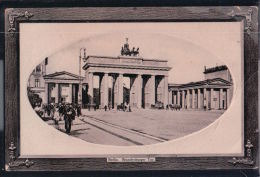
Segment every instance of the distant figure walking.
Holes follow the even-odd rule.
[[[73,120],[75,120],[75,112],[72,106],[70,105],[68,105],[66,109],[66,112],[64,116],[65,124],[65,129],[67,134],[69,134],[71,130],[71,125]]]
[[[77,113],[77,117],[81,116],[81,109],[80,105],[77,105],[76,107]]]
[[[55,128],[58,129],[59,129],[59,119],[60,121],[59,109],[57,106],[55,109],[54,116],[54,120]]]

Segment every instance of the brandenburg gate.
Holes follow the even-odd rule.
[[[130,106],[138,108],[150,108],[152,104],[154,104],[157,102],[162,102],[164,106],[168,105],[168,73],[171,68],[167,65],[168,60],[150,59],[145,59],[134,55],[128,54],[130,55],[122,55],[117,57],[97,56],[87,56],[85,60],[85,65],[82,67],[85,71],[85,78],[88,84],[88,93],[89,103],[93,103],[93,75],[99,76],[100,84],[100,105],[102,109],[109,104],[109,100],[108,77],[111,76],[112,78],[112,94],[113,100],[112,104],[114,107],[123,103],[123,77],[130,77],[130,91],[129,102]],[[121,55],[125,53],[124,48],[122,47]]]
[[[157,103],[162,103],[165,109],[168,106],[177,106],[183,109],[202,109],[206,110],[217,109],[227,109],[230,105],[233,93],[233,83],[231,75],[226,65],[218,66],[210,68],[205,67],[204,74],[204,80],[196,82],[192,82],[184,84],[168,84],[168,76],[171,69],[168,65],[168,61],[159,59],[146,59],[139,56],[139,49],[134,47],[130,50],[127,39],[125,44],[121,47],[121,55],[116,57],[90,55],[86,57],[85,52],[83,57],[84,63],[83,69],[85,72],[85,77],[82,77],[81,74],[77,75],[64,71],[46,75],[44,75],[42,85],[45,83],[45,87],[40,87],[38,74],[30,80],[29,85],[37,85],[38,81],[38,87],[33,88],[36,93],[41,91],[45,93],[43,99],[43,103],[56,103],[63,102],[94,106],[98,106],[101,108],[110,107],[114,108],[127,102],[131,107],[140,108],[150,108]],[[124,77],[128,77],[130,81],[130,85],[124,86]],[[99,85],[97,91],[97,82],[94,83],[94,76],[99,78]],[[81,73],[81,65],[79,65],[79,73]],[[81,63],[81,55],[80,60]]]

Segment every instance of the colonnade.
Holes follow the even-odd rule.
[[[180,105],[184,109],[227,109],[230,103],[231,96],[230,89],[230,88],[186,88],[188,89],[170,90],[169,91],[169,104],[175,104]]]
[[[81,93],[78,88],[77,88],[79,84],[67,83],[50,83],[46,82],[45,85],[45,97],[43,102],[45,103],[49,103],[52,102],[57,103],[61,102],[62,97],[64,102],[72,103],[76,103],[81,99],[77,97],[80,96],[79,92]],[[67,89],[67,93],[65,97],[64,98],[62,94],[61,96],[61,91],[62,87],[66,87]]]
[[[108,107],[109,101],[109,92],[108,81],[109,83],[108,77],[111,76],[112,78],[112,93],[113,101],[112,103],[114,107],[123,103],[124,102],[123,97],[124,99],[123,87],[124,89],[123,82],[123,77],[130,77],[130,87],[129,102],[130,106],[138,108],[146,107],[144,108],[151,107],[157,100],[165,104],[163,105],[168,105],[168,76],[162,75],[133,74],[123,73],[90,72],[86,72],[86,77],[88,81],[88,98],[90,104],[94,103],[93,96],[94,98],[93,85],[93,79],[94,75],[99,76],[100,102],[101,109],[107,105]],[[156,84],[157,80],[161,80],[157,86]],[[157,95],[160,95],[160,98],[157,98]]]

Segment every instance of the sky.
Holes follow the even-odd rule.
[[[121,46],[125,43],[125,38],[129,39],[130,48],[135,47],[140,47],[140,57],[146,58],[168,60],[168,66],[173,67],[169,72],[169,83],[177,83],[181,84],[193,81],[199,81],[204,79],[203,74],[204,66],[209,67],[225,64],[224,61],[229,59],[213,54],[210,50],[217,50],[227,52],[225,46],[214,41],[240,42],[238,31],[233,31],[232,22],[217,24],[219,23],[197,22],[195,23],[78,23],[80,24],[62,23],[58,24],[56,23],[24,24],[20,27],[22,32],[21,41],[25,41],[21,47],[24,48],[23,52],[30,52],[31,61],[37,60],[36,64],[41,62],[45,57],[49,58],[47,73],[48,74],[64,70],[75,74],[79,73],[79,49],[85,46],[87,55],[91,55],[110,56],[114,57],[120,55]],[[82,76],[84,76],[84,71],[82,70]]]

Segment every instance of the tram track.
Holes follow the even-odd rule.
[[[80,119],[81,121],[94,127],[112,135],[122,139],[129,142],[133,143],[135,145],[142,145],[158,143],[167,141],[167,139],[162,138],[151,135],[135,130],[124,127],[111,123],[99,119],[92,116],[86,115],[85,116],[84,114],[83,119]]]

